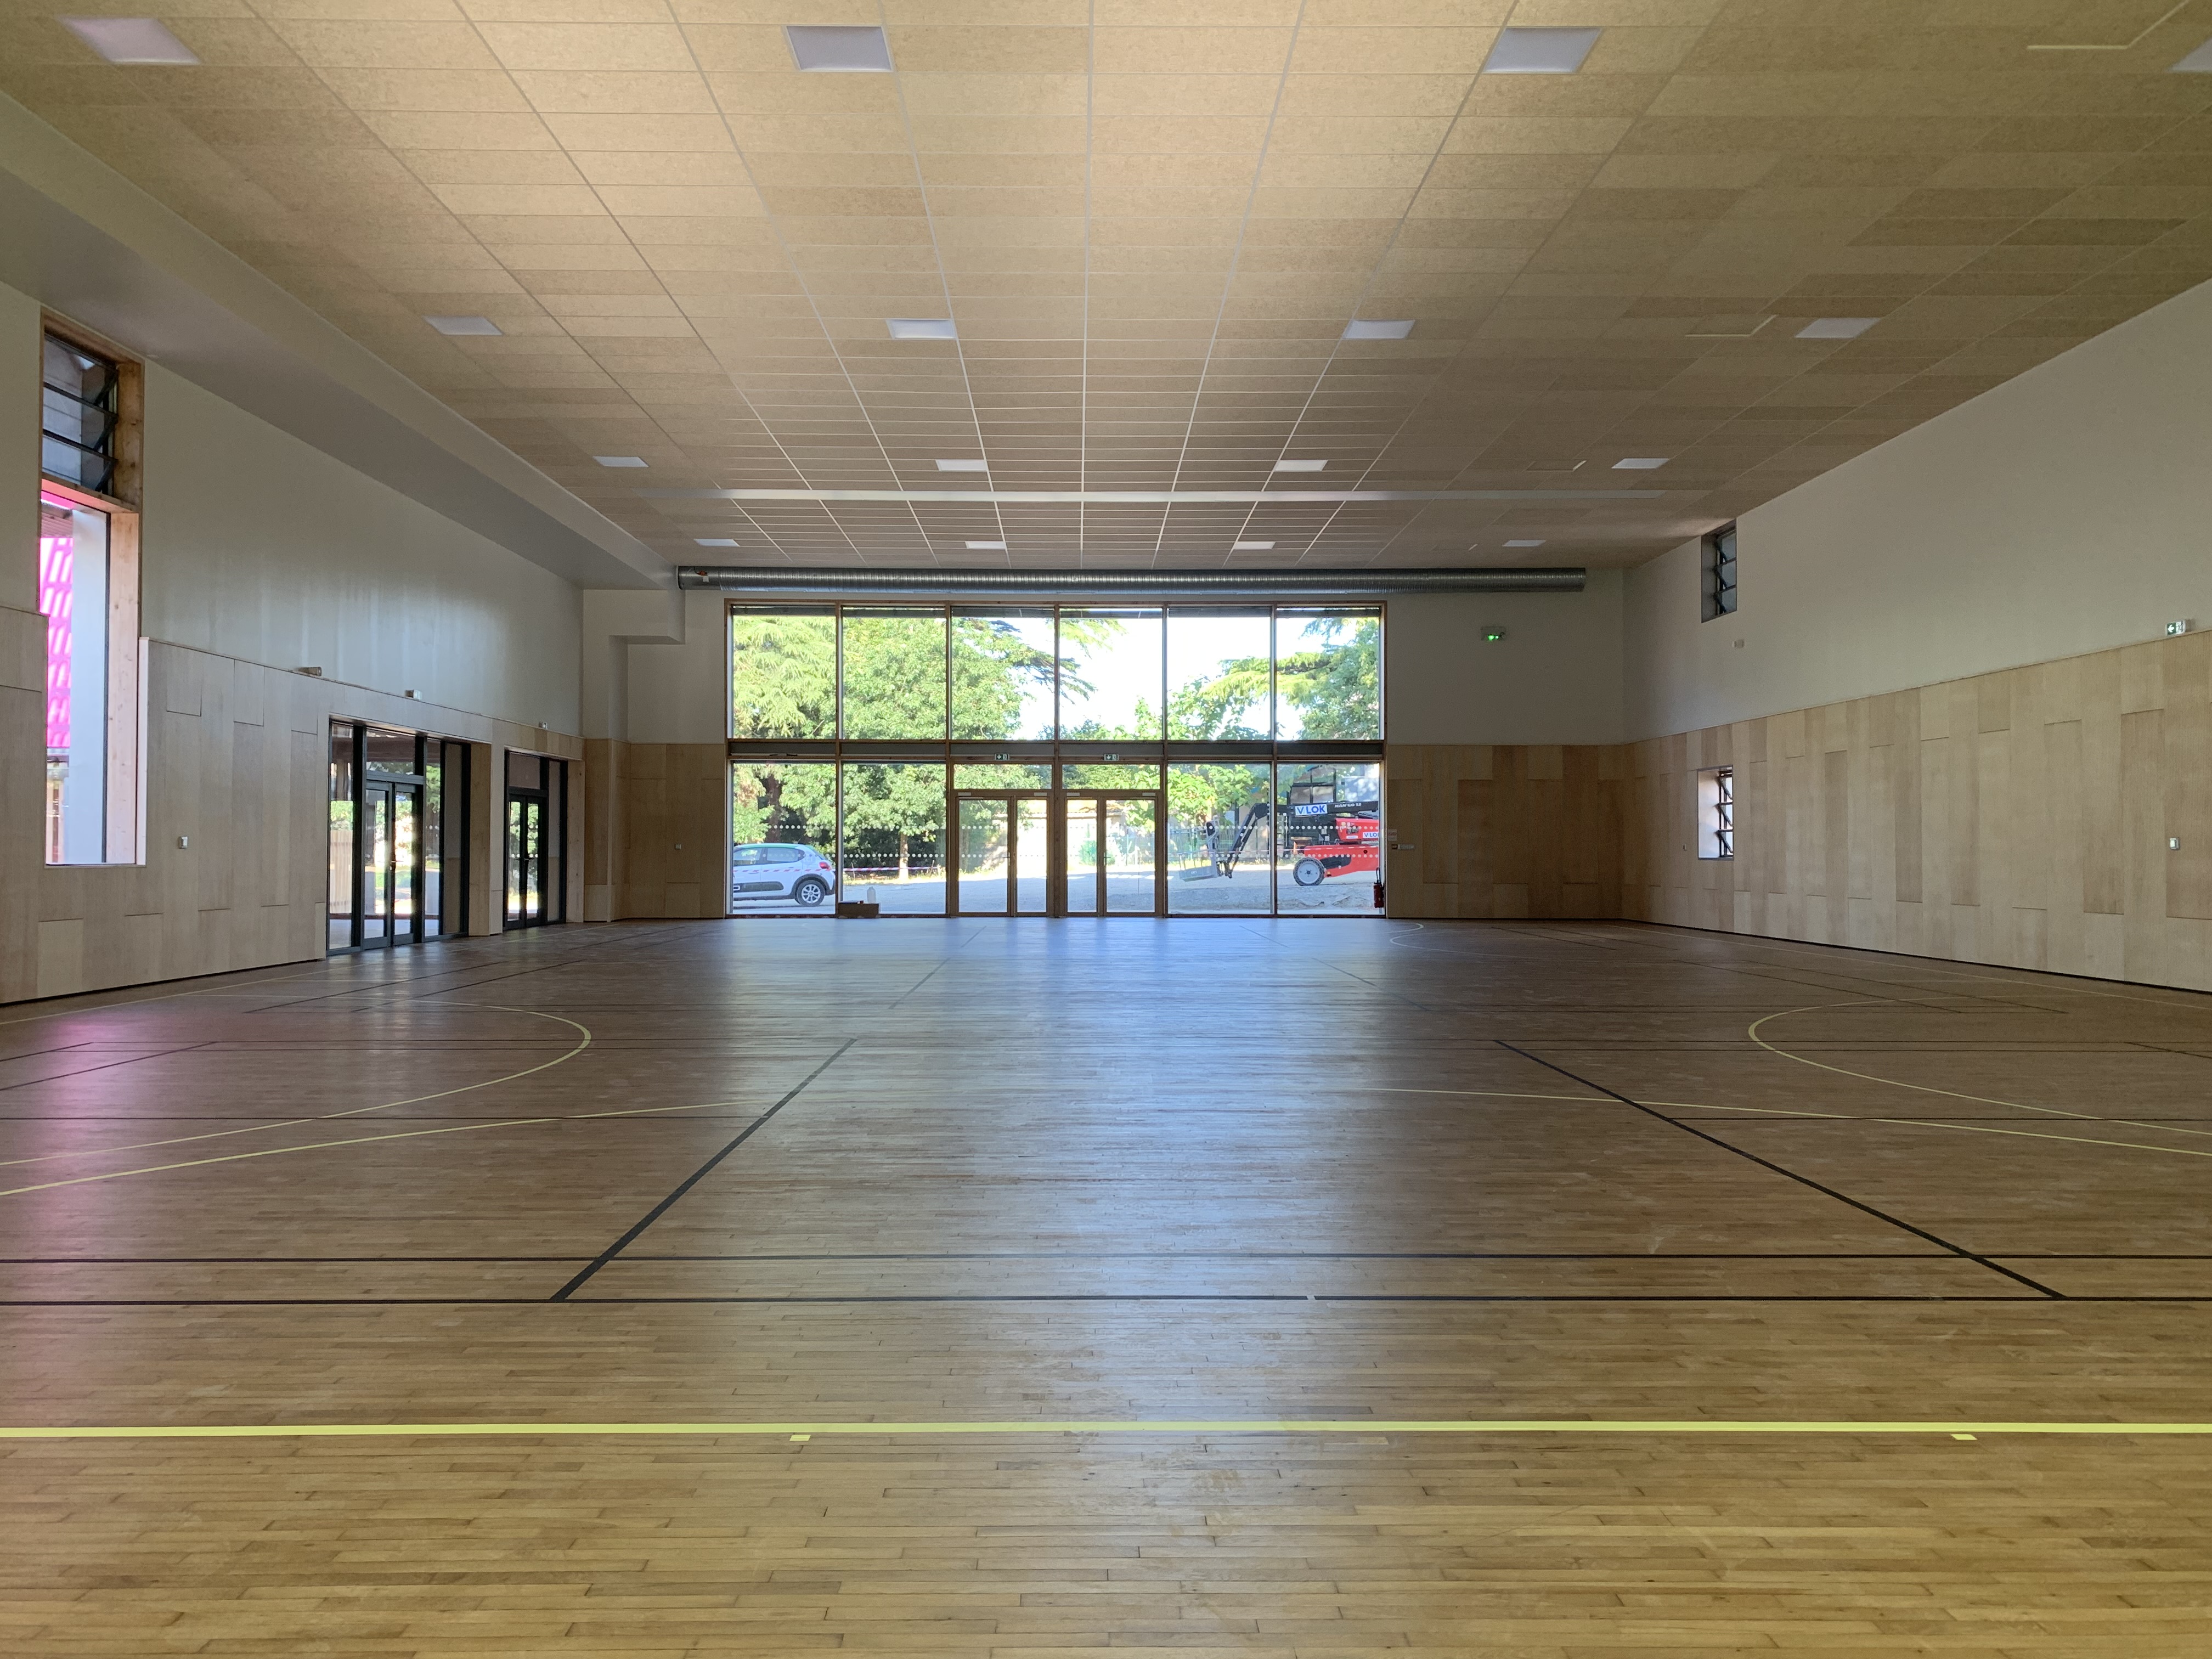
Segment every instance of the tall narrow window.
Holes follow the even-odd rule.
[[[45,854],[48,863],[76,865],[131,861],[137,858],[137,517],[135,512],[137,366],[103,355],[61,332],[58,323],[43,335],[40,529],[36,599],[46,623]]]
[[[46,858],[52,864],[95,864],[107,860],[107,833],[110,565],[109,515],[54,494],[41,492],[37,603],[47,623],[46,690]]]
[[[1707,535],[1703,541],[1703,595],[1702,620],[1708,621],[1737,611],[1737,527],[1732,524]]]
[[[1698,854],[1701,860],[1723,860],[1734,857],[1733,770],[1729,766],[1704,769],[1698,773]]]

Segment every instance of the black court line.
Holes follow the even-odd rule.
[[[1962,1259],[1972,1261],[1996,1273],[2027,1286],[2051,1299],[2067,1299],[2063,1293],[1954,1243],[1779,1164],[1707,1133],[1686,1121],[1674,1118],[1500,1039],[1498,1045],[1586,1086],[1599,1091],[1656,1120],[1687,1133],[1719,1149],[1748,1161],[1933,1244]]]
[[[550,1301],[564,1302],[644,1232],[688,1192],[808,1087],[860,1039],[851,1037],[785,1095],[712,1156],[635,1224],[551,1296]]]
[[[179,1054],[188,1053],[211,1046],[212,1040],[167,1049],[138,1053],[124,1059],[110,1060],[71,1071],[57,1073],[43,1077],[0,1085],[1,1091],[36,1086],[42,1084],[66,1082],[99,1072]],[[23,1057],[9,1056],[9,1060]]]

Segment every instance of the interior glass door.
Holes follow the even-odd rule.
[[[422,790],[419,785],[397,785],[391,787],[392,817],[390,890],[391,895],[390,938],[397,945],[416,942],[422,924]]]
[[[360,943],[366,947],[389,944],[392,911],[393,787],[386,783],[371,782],[365,787],[358,843],[360,856]]]
[[[506,921],[508,927],[526,927],[545,921],[545,797],[542,794],[510,789],[507,800]]]

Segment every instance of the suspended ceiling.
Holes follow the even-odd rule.
[[[162,18],[203,61],[196,67],[111,67],[42,10],[9,6],[0,36],[0,86],[672,562],[1048,567],[1631,564],[1755,505],[2212,276],[2212,75],[2170,71],[2212,33],[2212,0],[942,0],[865,7],[692,0],[199,0]],[[894,75],[799,72],[782,24],[886,24]],[[1603,27],[1577,74],[1481,75],[1499,26]],[[1342,340],[1352,319],[1413,320],[1404,340]],[[897,318],[953,319],[956,340],[892,339]],[[442,336],[425,314],[489,317],[498,336]],[[1855,339],[1797,337],[1820,318],[1876,319]],[[939,459],[988,461],[988,474],[940,472]]]

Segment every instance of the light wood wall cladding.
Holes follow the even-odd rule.
[[[1618,746],[1391,745],[1386,754],[1387,898],[1394,917],[1580,918],[1618,916],[1620,906],[1624,814],[1629,793],[1628,751]]]
[[[2212,990],[2212,635],[2176,638],[1637,744],[1624,914],[1634,919],[2112,979]],[[1694,857],[1695,774],[1717,764],[1734,767],[1738,855],[1727,862]]]
[[[581,760],[580,738],[157,641],[147,645],[145,713],[146,862],[138,865],[46,866],[42,850],[44,617],[0,607],[0,1003],[319,958],[325,954],[328,832],[327,730],[331,719],[355,719],[458,738],[473,744],[477,799],[471,842],[471,926],[496,927],[500,843],[489,810],[507,747]],[[581,903],[582,811],[571,812],[571,913]],[[572,800],[588,799],[585,767],[571,771]]]
[[[609,803],[603,819],[594,818],[609,856],[593,867],[611,873],[611,919],[720,917],[728,908],[723,889],[727,870],[729,763],[724,744],[653,744],[611,742],[608,743]]]

